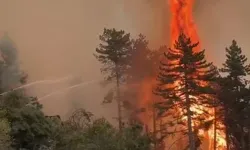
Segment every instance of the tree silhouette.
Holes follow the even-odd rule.
[[[182,132],[188,135],[189,141],[189,150],[196,150],[196,143],[198,140],[195,134],[196,130],[194,126],[197,122],[204,122],[206,118],[205,114],[205,110],[202,109],[201,106],[209,105],[215,93],[213,89],[210,85],[214,80],[217,74],[216,69],[212,63],[208,63],[205,59],[205,50],[194,52],[194,48],[196,48],[199,43],[192,43],[191,39],[187,37],[183,34],[181,34],[175,44],[173,49],[171,48],[165,53],[165,57],[161,63],[160,68],[160,72],[157,78],[159,82],[158,86],[155,91],[156,94],[160,96],[165,100],[156,104],[156,108],[157,107],[161,115],[171,115],[172,119],[165,124],[172,126],[177,125],[184,125],[183,130],[177,132]],[[198,129],[201,125],[197,125]],[[204,111],[201,113],[198,111]],[[196,108],[196,111],[193,109]],[[176,112],[180,112],[179,114]]]
[[[128,63],[126,58],[127,58],[131,49],[131,45],[130,34],[124,33],[126,32],[122,30],[118,31],[115,29],[106,29],[105,27],[103,34],[99,37],[101,41],[98,48],[96,48],[96,54],[94,54],[98,61],[100,61],[103,65],[101,69],[102,73],[106,74],[106,79],[110,81],[115,79],[116,83],[116,97],[118,112],[118,122],[119,128],[121,131],[122,127],[122,102],[120,96],[120,83],[125,80],[126,76],[125,77],[125,73],[128,67]],[[113,92],[109,92],[108,96],[113,98],[114,96]]]

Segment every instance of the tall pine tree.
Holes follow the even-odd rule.
[[[249,119],[249,115],[246,113],[249,108],[249,96],[249,92],[246,88],[248,84],[247,78],[246,80],[247,75],[250,75],[250,66],[247,62],[246,56],[242,54],[242,49],[238,46],[236,41],[234,40],[229,48],[226,48],[226,60],[223,66],[220,70],[221,74],[222,74],[219,81],[221,89],[219,96],[220,102],[223,109],[222,114],[224,122],[226,129],[226,138],[228,150],[231,146],[236,149],[247,149],[246,138],[244,128],[249,130],[249,126],[247,123]]]
[[[184,125],[182,132],[188,135],[189,143],[189,149],[194,150],[198,147],[197,143],[199,141],[196,136],[197,128],[194,127],[195,122],[199,120],[199,122],[205,121],[205,116],[199,112],[203,110],[195,111],[192,109],[196,106],[201,106],[211,104],[210,100],[213,99],[209,95],[214,97],[214,92],[210,85],[211,82],[213,82],[217,74],[216,69],[211,63],[207,63],[205,59],[205,50],[194,52],[194,50],[198,45],[200,43],[192,43],[191,39],[187,37],[183,34],[181,34],[175,44],[173,49],[170,48],[165,54],[165,59],[161,63],[160,68],[160,72],[158,76],[159,84],[155,92],[156,94],[161,96],[165,101],[158,103],[156,107],[158,108],[161,114],[169,114],[173,119],[168,122],[167,124],[172,126],[177,125]],[[178,110],[181,113],[177,115]],[[201,107],[197,107],[198,110]],[[185,121],[183,116],[185,116]]]
[[[121,131],[122,127],[122,102],[120,98],[120,84],[126,77],[125,78],[125,73],[128,67],[128,63],[126,58],[127,58],[130,52],[131,48],[131,43],[130,34],[124,33],[126,32],[122,30],[118,31],[115,29],[106,29],[105,27],[103,34],[99,37],[101,41],[98,48],[96,48],[96,54],[94,54],[98,61],[100,61],[103,65],[101,69],[101,72],[107,75],[106,78],[108,81],[115,80],[116,82],[116,96],[118,111],[118,120],[119,128]],[[113,97],[112,93],[109,96]]]

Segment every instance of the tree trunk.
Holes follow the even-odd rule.
[[[244,133],[242,133],[240,141],[241,140],[240,144],[241,143],[240,145],[242,146],[240,146],[242,150],[246,150],[246,146],[245,142]]]
[[[191,105],[190,96],[189,98],[188,89],[187,76],[186,71],[184,75],[185,81],[185,98],[186,102],[187,118],[188,130],[189,146],[189,150],[196,150],[195,139],[192,127],[192,113],[190,109]],[[184,68],[188,69],[187,68],[186,65]]]
[[[248,128],[248,149],[250,149],[250,128]]]
[[[194,150],[196,149],[195,144],[195,140],[193,131],[192,126],[192,116],[191,118],[192,114],[190,113],[192,113],[190,109],[190,99],[188,94],[186,94],[186,99],[187,107],[186,105],[187,109],[186,107],[187,111],[187,117],[188,129],[189,145],[190,150]]]
[[[225,130],[225,134],[226,138],[225,136],[226,140],[225,138],[226,142],[226,150],[230,150],[229,143],[230,145],[229,137],[229,133],[228,122],[228,118],[227,120],[228,114],[227,116],[228,112],[228,109],[226,105],[224,105],[224,120]]]
[[[214,142],[213,144],[214,150],[218,149],[217,148],[217,119],[216,112],[217,114],[216,109],[216,105],[214,108]]]
[[[156,131],[156,109],[154,108],[155,102],[153,98],[153,105],[152,110],[153,114],[152,119],[153,117],[153,134],[154,142],[153,140],[154,144],[154,148],[156,149],[158,146],[157,138]]]
[[[226,125],[225,129],[226,128],[225,132],[226,136],[226,150],[230,150],[229,145],[229,133],[227,123],[224,125]]]
[[[187,108],[187,115],[188,129],[189,143],[190,150],[195,150],[196,149],[195,146],[195,141],[193,132],[192,127],[192,123],[191,112],[190,108],[191,107]]]
[[[116,84],[117,90],[116,88],[117,92],[116,90],[117,94],[116,93],[117,98],[116,96],[117,103],[118,115],[118,124],[119,130],[121,133],[122,127],[122,117],[121,106],[120,91],[120,87],[119,76],[119,72],[117,66],[116,69]]]
[[[241,140],[240,144],[241,142],[241,146],[240,146],[242,150],[247,150],[246,147],[245,138],[245,134],[243,129],[242,128]]]

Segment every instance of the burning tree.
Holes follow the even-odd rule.
[[[197,136],[200,129],[204,127],[207,122],[206,118],[207,118],[209,114],[205,108],[211,106],[215,94],[214,90],[211,85],[215,79],[217,74],[217,70],[212,63],[208,63],[205,59],[205,50],[194,52],[194,50],[198,45],[200,43],[192,43],[191,39],[183,34],[180,34],[178,38],[174,45],[173,49],[169,48],[168,52],[165,53],[165,57],[160,66],[160,72],[157,79],[158,79],[159,83],[155,91],[155,93],[164,99],[156,104],[156,108],[158,108],[159,113],[162,117],[171,116],[171,119],[167,119],[166,125],[174,126],[177,125],[183,125],[179,132],[174,129],[174,131],[168,131],[167,134],[180,132],[188,135],[189,142],[188,146],[190,150],[195,150],[199,145],[199,140]]]

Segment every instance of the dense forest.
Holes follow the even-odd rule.
[[[240,47],[234,39],[225,50],[226,55],[223,67],[219,68],[206,60],[205,50],[197,50],[200,41],[193,41],[184,34],[180,34],[174,45],[160,47],[153,50],[148,47],[149,43],[144,35],[140,34],[137,38],[132,38],[130,34],[122,30],[110,29],[105,29],[99,37],[100,43],[94,52],[94,56],[102,65],[100,70],[108,84],[112,85],[108,93],[103,99],[103,104],[116,103],[117,109],[117,126],[110,123],[104,118],[97,118],[90,112],[83,108],[75,110],[68,119],[63,120],[58,116],[48,116],[43,113],[42,106],[36,98],[28,95],[24,88],[12,90],[25,84],[28,77],[19,67],[17,59],[17,48],[6,34],[0,41],[1,60],[0,65],[0,90],[1,94],[0,103],[0,150],[7,150],[158,150],[171,149],[172,143],[168,143],[164,140],[178,133],[188,139],[183,149],[197,150],[203,142],[204,138],[199,132],[209,130],[213,125],[214,135],[214,150],[220,145],[216,140],[217,132],[225,132],[226,150],[250,150],[250,92],[248,76],[250,72],[250,66]],[[148,79],[153,79],[156,83],[152,91],[148,91],[152,96],[154,114],[153,119],[154,124],[160,119],[164,120],[159,130],[147,130],[147,126],[140,116],[147,112],[147,107],[140,105],[142,91],[140,85]]]

